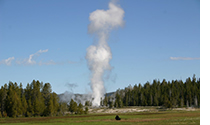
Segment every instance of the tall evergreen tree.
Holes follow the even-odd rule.
[[[104,106],[108,106],[108,98],[106,93],[104,100],[103,99],[103,104]]]
[[[7,95],[7,84],[5,84],[3,88],[3,86],[1,86],[0,93],[0,106],[1,116],[5,117],[7,115],[6,112],[6,104],[5,106]]]
[[[117,91],[116,94],[115,99],[116,97],[114,106],[118,108],[119,108],[123,107],[123,103],[121,98],[119,94],[118,93]]]
[[[53,92],[51,95],[52,95],[53,105],[53,115],[55,116],[57,114],[59,107],[59,99],[56,93]]]
[[[21,105],[22,107],[20,99],[16,91],[15,92],[16,88],[16,85],[11,82],[9,82],[8,93],[7,92],[6,105],[6,109],[7,115],[11,117],[15,117],[21,115]]]
[[[27,108],[28,108],[27,102],[25,98],[25,97],[24,93],[21,100],[22,105],[22,109],[21,109],[24,116],[26,116],[27,112]]]

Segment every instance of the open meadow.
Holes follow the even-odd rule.
[[[161,125],[168,124],[166,125],[175,124],[187,124],[187,125],[191,124],[195,124],[199,125],[200,123],[200,109],[186,110],[188,109],[184,110],[161,110],[157,111],[153,110],[147,110],[140,112],[131,112],[121,113],[123,112],[105,113],[102,112],[98,113],[94,113],[79,115],[69,115],[65,116],[47,117],[38,117],[18,118],[0,118],[0,124],[3,125],[26,125],[30,124],[37,125],[89,125],[95,125],[93,124],[108,125],[112,124],[115,125],[134,125],[132,124],[139,125]],[[122,119],[118,121],[114,119],[117,114]]]

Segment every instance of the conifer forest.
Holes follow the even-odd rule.
[[[129,106],[160,106],[164,108],[192,107],[200,108],[200,79],[196,79],[195,75],[191,78],[187,78],[186,81],[178,80],[167,81],[164,79],[161,81],[155,80],[151,83],[147,82],[144,84],[137,84],[133,86],[129,86],[122,89],[118,89],[113,95],[115,96],[109,96],[106,94],[104,98],[101,98],[101,106],[112,108],[119,108]],[[43,116],[52,116],[65,115],[65,112],[68,112],[72,114],[84,114],[88,113],[88,106],[91,106],[91,102],[87,101],[84,105],[76,103],[72,98],[70,102],[63,102],[59,100],[59,96],[54,92],[52,92],[51,85],[50,83],[44,83],[37,80],[33,80],[30,84],[28,83],[24,89],[22,83],[18,84],[16,83],[10,82],[1,86],[0,93],[0,117],[20,117]]]

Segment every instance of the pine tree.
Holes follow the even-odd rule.
[[[145,89],[143,87],[141,90],[141,105],[143,106],[147,106],[147,99],[145,95]]]
[[[22,114],[21,109],[22,106],[21,103],[20,99],[16,91],[14,91],[18,89],[17,87],[16,89],[16,84],[14,84],[11,82],[9,82],[8,94],[6,95],[8,95],[6,99],[6,109],[7,115],[11,117],[15,117],[20,115]]]
[[[104,100],[103,99],[103,104],[104,106],[108,106],[108,100],[107,95],[106,93]]]
[[[124,99],[124,105],[127,106],[129,105],[128,99],[129,101],[128,93],[126,91]]]
[[[41,87],[41,83],[38,81],[33,80],[33,82],[31,84],[32,91],[31,94],[32,95],[31,98],[33,108],[34,114],[32,115],[38,116],[43,115],[43,114],[45,107],[44,103],[44,99],[41,92],[40,93]]]
[[[151,90],[153,98],[153,102],[152,105],[157,106],[158,106],[159,103],[158,100],[159,93],[157,87],[158,89],[158,85],[156,80],[153,80],[153,83],[151,89],[153,90]]]
[[[59,107],[59,102],[58,104],[59,100],[59,99],[56,93],[53,92],[52,94],[53,106],[53,115],[56,115],[58,111]]]
[[[27,109],[28,107],[27,102],[25,98],[25,95],[23,95],[21,100],[22,106],[22,112],[25,117],[27,113]]]
[[[88,107],[85,107],[85,109],[84,113],[87,114],[88,112]]]
[[[85,101],[85,106],[91,106],[91,102],[89,101]]]
[[[64,116],[66,111],[68,110],[67,103],[65,102],[60,102],[59,105],[59,110],[58,108],[59,113],[63,115]]]
[[[6,111],[6,104],[5,106],[7,95],[7,84],[5,84],[3,88],[3,86],[1,86],[0,93],[0,109],[1,113],[0,113],[2,117],[6,117],[7,116]]]
[[[52,95],[48,103],[47,108],[47,112],[49,116],[53,116],[54,109],[53,104],[53,102]]]
[[[41,92],[44,99],[44,103],[46,107],[50,98],[51,92],[52,91],[50,83],[45,83],[43,87]]]
[[[185,96],[186,102],[185,103],[187,107],[191,106],[192,104],[192,99],[191,86],[191,80],[189,76],[188,80],[187,78],[185,84],[185,88],[186,92],[185,90]]]
[[[121,98],[119,94],[118,95],[119,91],[117,91],[116,94],[115,99],[116,97],[114,105],[116,108],[122,108],[123,107],[123,103]]]
[[[69,107],[69,111],[72,113],[77,111],[77,103],[72,99],[71,99]]]
[[[83,108],[83,106],[80,102],[77,108],[77,112],[76,110],[77,114],[83,114],[84,113]]]
[[[26,116],[29,117],[31,117],[34,113],[33,106],[31,102],[32,102],[31,99],[29,99],[27,104],[28,104],[27,112]]]
[[[53,102],[54,104],[53,99],[54,98],[53,95],[52,96],[51,92],[52,91],[50,83],[45,83],[43,86],[41,82],[40,86],[41,84],[41,92],[40,94],[42,95],[40,99],[41,99],[43,103],[42,103],[44,111],[43,110],[43,115],[46,116],[50,115],[51,116],[55,114],[54,111],[54,106]]]
[[[182,80],[180,80],[179,83],[179,100],[180,100],[178,104],[180,106],[178,107],[183,107],[184,105],[185,97],[184,99],[185,95],[185,89],[184,84]]]
[[[108,102],[109,108],[112,108],[113,106],[113,102],[110,96],[108,98]]]

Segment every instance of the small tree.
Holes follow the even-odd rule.
[[[69,107],[69,111],[72,113],[77,111],[77,103],[72,99],[71,99]]]
[[[68,110],[67,105],[67,103],[65,102],[60,102],[59,105],[59,110],[58,108],[59,113],[63,115],[64,116],[66,111]]]
[[[89,101],[85,101],[85,106],[92,106],[91,102]]]
[[[109,108],[112,108],[113,107],[113,103],[111,99],[108,103],[109,104]]]
[[[103,101],[103,105],[105,106],[108,106],[108,102],[107,93]]]
[[[84,113],[83,108],[83,106],[80,102],[77,108],[77,114],[83,114]]]
[[[88,107],[85,107],[85,109],[84,113],[87,114],[88,112]]]

